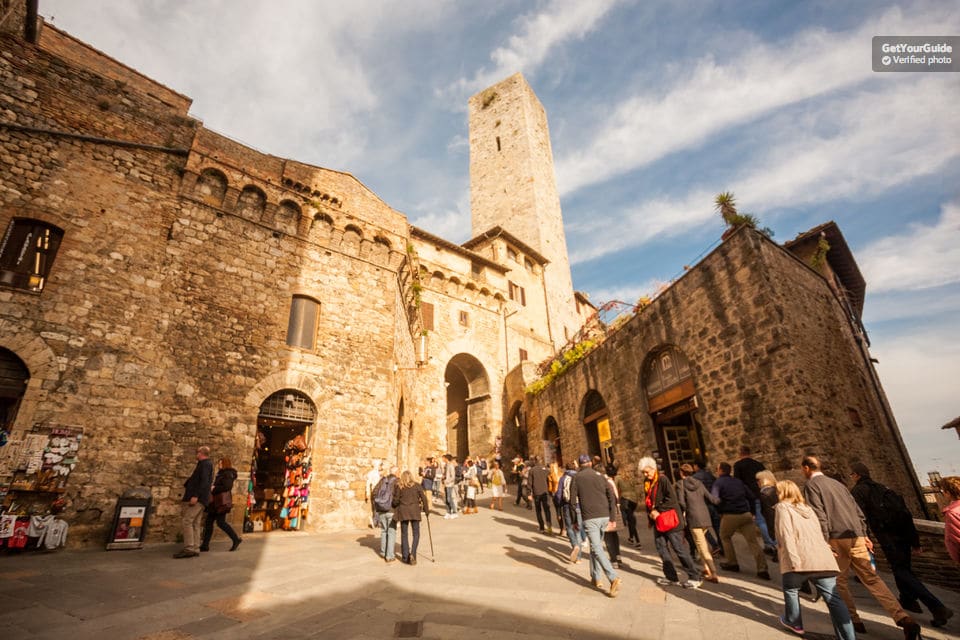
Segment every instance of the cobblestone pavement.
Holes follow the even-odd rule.
[[[193,559],[172,560],[175,544],[148,544],[143,550],[119,551],[87,550],[0,556],[0,639],[53,638],[73,640],[87,638],[171,640],[194,638],[361,638],[380,639],[404,637],[511,640],[536,638],[714,640],[747,640],[790,637],[776,623],[783,606],[775,564],[772,582],[755,579],[745,552],[740,574],[721,574],[722,582],[694,590],[657,586],[653,580],[662,575],[649,532],[645,530],[642,551],[624,547],[623,585],[616,599],[591,586],[587,561],[569,564],[567,539],[538,533],[532,512],[507,503],[503,512],[489,510],[482,499],[480,513],[445,521],[438,512],[430,520],[436,557],[432,557],[425,526],[416,567],[379,559],[379,534],[371,530],[316,534],[280,532],[247,535],[236,553],[228,553],[229,543],[218,530],[210,552]],[[858,603],[871,640],[895,640],[903,635],[858,584]],[[941,589],[932,589],[958,614],[945,629],[932,629],[927,613],[917,618],[924,624],[924,639],[960,637],[960,594]],[[804,622],[810,638],[833,637],[825,605],[803,600]]]

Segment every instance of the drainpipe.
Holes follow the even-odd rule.
[[[24,27],[24,38],[32,44],[37,44],[38,40],[38,30],[37,26],[38,20],[38,0],[26,0],[26,15]]]

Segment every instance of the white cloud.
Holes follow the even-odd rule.
[[[956,382],[960,377],[960,343],[956,339],[956,324],[951,322],[914,335],[887,336],[882,345],[876,343],[872,353],[879,361],[878,372],[913,461],[921,477],[925,477],[926,472],[938,468],[943,472],[960,473],[960,447],[955,432],[940,430],[941,426],[960,414],[960,406],[957,402]]]
[[[891,10],[878,19],[871,20],[852,32],[829,32],[819,28],[802,32],[786,43],[760,43],[748,46],[736,60],[719,62],[709,56],[698,61],[693,68],[679,71],[689,77],[669,88],[659,97],[649,95],[655,90],[648,86],[641,87],[637,96],[627,99],[611,110],[612,115],[594,131],[584,128],[586,143],[556,161],[558,187],[566,194],[629,172],[674,152],[703,144],[712,136],[780,108],[858,84],[876,76],[870,65],[870,44],[872,36],[882,33],[937,33],[957,30],[960,26],[957,12],[942,7],[931,11],[914,10],[905,15],[898,9]]]
[[[633,284],[629,283],[617,286],[590,290],[590,296],[591,302],[596,305],[600,305],[607,302],[614,301],[619,301],[631,304],[635,304],[641,296],[647,296],[652,298],[666,283],[657,279],[650,279],[643,282]]]
[[[376,0],[356,0],[352,3],[303,1],[283,3],[283,8],[256,0],[187,3],[169,2],[152,3],[46,0],[41,5],[42,14],[55,16],[54,24],[151,77],[195,99],[191,113],[204,121],[205,125],[266,152],[339,168],[349,166],[364,155],[369,129],[364,116],[382,107],[381,88],[371,74],[372,62],[387,56],[377,35],[387,29],[394,33],[427,29],[441,21],[448,3],[423,0],[389,4]]]
[[[858,252],[858,262],[872,291],[877,292],[930,288],[960,282],[960,200],[943,205],[940,217],[934,225],[913,224],[905,234],[886,237],[869,244]]]
[[[519,71],[529,74],[534,72],[546,59],[551,50],[571,39],[579,39],[594,29],[597,24],[620,0],[551,0],[541,11],[518,17],[516,34],[510,36],[507,45],[499,47],[490,54],[494,67],[479,70],[469,79],[462,77],[447,89],[456,97],[458,107],[462,106],[462,94],[475,92],[494,84]]]
[[[804,118],[773,118],[767,128],[757,127],[757,137],[771,142],[739,169],[739,173],[717,184],[696,186],[680,199],[663,197],[647,200],[630,209],[607,216],[591,216],[589,224],[593,237],[604,233],[610,240],[576,247],[571,253],[572,263],[582,262],[643,243],[661,234],[671,236],[688,233],[696,226],[715,219],[719,236],[721,224],[711,205],[716,194],[729,188],[738,195],[741,210],[760,214],[775,207],[808,205],[846,198],[871,197],[921,176],[934,174],[960,155],[960,113],[953,108],[955,87],[930,76],[885,85],[878,89],[837,96],[812,105]],[[922,112],[924,117],[904,118],[903,113]]]

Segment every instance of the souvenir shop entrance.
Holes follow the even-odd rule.
[[[258,418],[256,441],[251,464],[250,483],[248,487],[248,499],[243,528],[246,532],[284,530],[302,529],[308,516],[310,475],[312,467],[308,444],[317,412],[310,398],[301,392],[293,390],[283,390],[271,395],[261,406]]]

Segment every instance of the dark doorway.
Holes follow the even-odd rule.
[[[595,390],[590,390],[584,399],[583,421],[588,452],[591,457],[600,456],[605,464],[612,464],[614,460],[614,443],[611,436],[609,421],[609,414],[603,397]]]
[[[0,430],[11,431],[19,408],[21,400],[26,391],[27,383],[30,376],[27,368],[21,359],[8,349],[0,348]]]
[[[555,462],[563,468],[563,460],[559,428],[557,421],[553,416],[549,416],[545,423],[543,432],[544,450],[544,463],[548,465]]]

